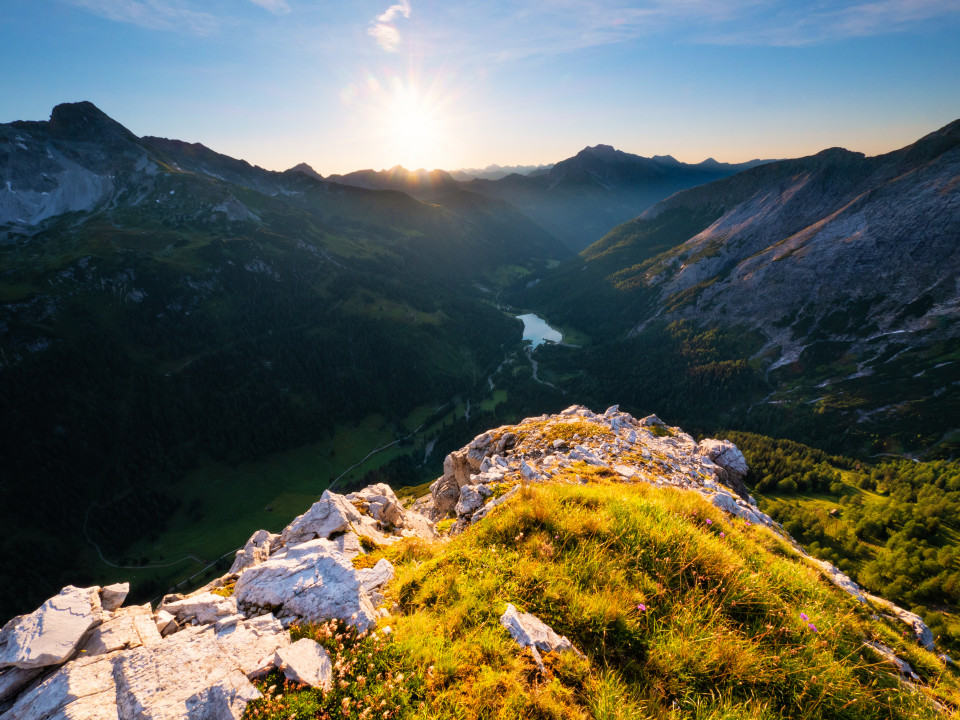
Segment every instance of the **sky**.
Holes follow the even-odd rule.
[[[670,154],[684,162],[800,157],[835,145],[872,155],[898,149],[960,117],[960,0],[511,0],[1,0],[0,5],[0,122],[47,119],[54,104],[88,100],[133,132],[195,142],[268,169],[283,170],[305,161],[324,175],[369,168],[447,169],[553,163],[600,143],[643,156]]]

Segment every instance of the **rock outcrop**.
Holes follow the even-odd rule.
[[[39,668],[59,664],[70,658],[89,631],[101,622],[102,608],[98,588],[78,588],[68,585],[56,596],[48,600],[33,613],[15,618],[8,622],[0,632],[0,668],[12,666],[22,669]]]
[[[587,483],[592,473],[626,482],[644,482],[659,487],[673,487],[697,493],[721,511],[756,525],[765,526],[788,541],[813,566],[820,570],[823,577],[861,602],[876,602],[884,612],[908,625],[917,642],[927,649],[934,649],[933,634],[919,616],[864,592],[854,581],[829,562],[812,558],[772,519],[757,507],[744,482],[749,468],[741,451],[728,440],[705,439],[698,443],[678,427],[670,427],[653,414],[639,420],[613,406],[600,415],[576,404],[556,415],[527,418],[515,426],[506,426],[484,433],[462,449],[450,454],[444,464],[444,475],[431,485],[431,498],[418,503],[424,512],[437,519],[446,517],[457,520],[449,532],[460,533],[509,499],[524,484],[556,481],[559,477]],[[459,487],[456,503],[449,504],[449,488]]]
[[[431,494],[406,509],[390,488],[380,483],[343,496],[329,491],[279,533],[258,530],[239,551],[230,573],[191,593],[166,595],[155,612],[149,605],[123,607],[127,586],[79,588],[69,586],[32,613],[12,619],[0,632],[0,720],[185,720],[197,718],[239,719],[250,701],[260,696],[251,681],[278,667],[290,681],[328,690],[333,682],[333,665],[324,648],[308,638],[292,643],[286,628],[295,623],[339,620],[365,631],[388,615],[381,592],[394,576],[394,566],[384,557],[374,564],[359,557],[373,544],[389,544],[406,537],[436,538],[431,517],[454,520],[450,533],[461,533],[519,495],[523,486],[535,483],[641,482],[695,493],[729,515],[770,529],[807,556],[782,528],[756,506],[743,483],[748,468],[741,452],[729,441],[707,439],[700,442],[651,415],[639,420],[613,406],[601,415],[574,405],[557,415],[536,417],[485,433],[446,458],[443,475],[431,487]],[[527,648],[543,674],[548,674],[541,653],[579,651],[542,621],[508,604],[499,621],[521,647]],[[826,579],[885,616],[907,624],[920,646],[935,650],[932,633],[918,616],[865,592],[832,564],[808,558]],[[905,681],[914,681],[917,673],[887,647],[865,637],[864,642]]]
[[[292,643],[285,627],[299,620],[317,622],[338,618],[363,630],[372,628],[382,613],[376,607],[384,599],[379,590],[394,576],[393,566],[383,558],[374,567],[355,568],[351,560],[364,552],[360,538],[383,545],[407,537],[435,538],[431,520],[404,507],[390,488],[382,483],[344,496],[329,491],[279,534],[258,530],[238,553],[229,573],[194,593],[166,595],[155,612],[149,605],[121,607],[130,587],[125,584],[86,588],[67,587],[32,613],[12,619],[0,632],[0,720],[166,720],[208,718],[239,720],[249,702],[261,696],[251,681],[273,667],[280,667],[289,680],[329,690],[332,680],[332,666],[325,650],[311,639]]]

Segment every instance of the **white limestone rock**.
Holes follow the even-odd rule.
[[[283,671],[286,678],[292,682],[307,685],[316,688],[322,688],[324,692],[330,691],[332,684],[332,665],[329,655],[324,648],[310,638],[303,638],[277,651],[274,660],[274,664]]]
[[[871,602],[879,605],[898,619],[910,627],[917,642],[927,650],[936,651],[936,647],[932,631],[919,616],[896,605],[889,600],[865,593],[867,599]]]
[[[285,545],[300,543],[316,538],[326,539],[334,534],[351,530],[351,523],[360,523],[361,517],[359,511],[345,498],[327,490],[321,497],[307,512],[299,516],[282,531],[280,540]]]
[[[154,619],[156,628],[163,638],[169,635],[178,631],[180,627],[173,615],[165,610],[161,609],[155,614]]]
[[[371,592],[384,586],[395,576],[395,570],[392,564],[385,558],[381,558],[373,568],[364,568],[357,571],[357,576],[362,586],[367,592]]]
[[[272,534],[262,528],[253,534],[242,549],[237,551],[235,560],[229,571],[230,574],[238,573],[243,569],[261,563],[269,557],[274,543],[278,541],[280,535]]]
[[[523,478],[529,480],[542,480],[545,476],[538,471],[537,469],[530,465],[525,460],[520,463],[520,473]]]
[[[117,690],[114,678],[113,654],[87,658],[79,658],[61,667],[53,674],[21,694],[8,712],[1,716],[3,720],[104,720],[121,720],[117,708]]]
[[[90,657],[110,653],[124,649],[156,644],[162,642],[162,637],[153,618],[151,606],[147,604],[118,610],[113,616],[94,629],[81,648],[81,652]]]
[[[67,660],[74,652],[89,631],[101,622],[102,612],[98,587],[82,588],[67,586],[56,596],[47,600],[41,607],[29,614],[13,618],[0,631],[0,668],[13,666],[25,669],[57,665]]]
[[[22,669],[14,667],[11,667],[0,670],[0,707],[2,707],[3,703],[13,699],[24,688],[32,682],[45,671],[41,668]]]
[[[864,645],[870,648],[875,652],[889,665],[896,670],[902,679],[919,683],[920,679],[908,662],[898,657],[892,649],[887,646],[880,643],[864,640]]]
[[[301,544],[289,545],[276,553],[265,563],[242,571],[234,588],[234,595],[240,607],[246,609],[271,608],[286,616],[298,617],[311,622],[319,622],[333,618],[341,619],[364,630],[375,625],[376,611],[351,562],[331,540],[316,539]]]
[[[274,617],[268,615],[248,621],[240,621],[218,631],[211,627],[190,628],[167,639],[160,645],[125,651],[114,660],[117,704],[121,719],[132,717],[154,720],[181,718],[229,718],[239,720],[248,702],[261,696],[247,678],[269,663],[277,650],[289,644],[289,637]]]
[[[749,497],[749,493],[743,481],[748,471],[747,463],[742,453],[736,445],[728,440],[705,439],[696,446],[696,452],[712,461],[718,468],[717,475],[719,479],[733,489],[743,498]]]
[[[755,524],[768,526],[772,524],[769,517],[745,503],[741,504],[729,493],[723,490],[710,494],[705,494],[706,499],[714,506],[734,516],[739,517]]]
[[[129,582],[125,582],[105,586],[100,589],[100,596],[102,609],[106,611],[113,611],[121,607],[129,592],[130,588]]]
[[[569,640],[564,636],[560,636],[547,625],[531,614],[518,612],[514,605],[508,603],[504,612],[500,619],[500,624],[508,630],[515,641],[520,645],[526,647],[533,647],[542,652],[552,652],[577,651]]]
[[[211,592],[203,592],[198,594],[168,601],[168,598],[164,598],[159,609],[172,614],[180,625],[189,624],[209,625],[216,622],[219,618],[236,614],[238,609],[236,599],[232,597],[224,597]]]
[[[810,557],[810,561],[819,568],[827,578],[829,580],[838,587],[842,589],[862,603],[866,603],[867,599],[860,587],[845,574],[829,562]]]

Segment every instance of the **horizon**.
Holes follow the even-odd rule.
[[[559,7],[541,0],[481,5],[471,1],[445,5],[420,0],[363,0],[348,7],[325,7],[307,0],[209,0],[12,0],[0,8],[0,57],[7,68],[0,97],[0,122],[47,119],[55,104],[88,100],[138,136],[154,135],[195,143],[264,168],[281,171],[305,162],[325,176],[367,169],[482,169],[489,166],[550,165],[600,143],[646,158],[665,154],[692,165],[710,158],[726,163],[807,156],[835,146],[872,156],[897,150],[959,118],[960,6],[947,0],[891,0],[798,8],[781,0],[670,3],[663,0],[611,4],[593,0],[574,0]]]

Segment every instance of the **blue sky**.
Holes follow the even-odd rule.
[[[0,10],[0,122],[46,119],[56,103],[88,99],[138,135],[156,135],[194,142],[278,171],[305,161],[324,174],[395,165],[453,168],[554,162],[601,142],[640,155],[669,154],[692,163],[711,157],[732,163],[758,157],[797,157],[837,145],[872,155],[900,147],[960,117],[960,0],[814,0],[480,1],[384,0],[2,0]]]

